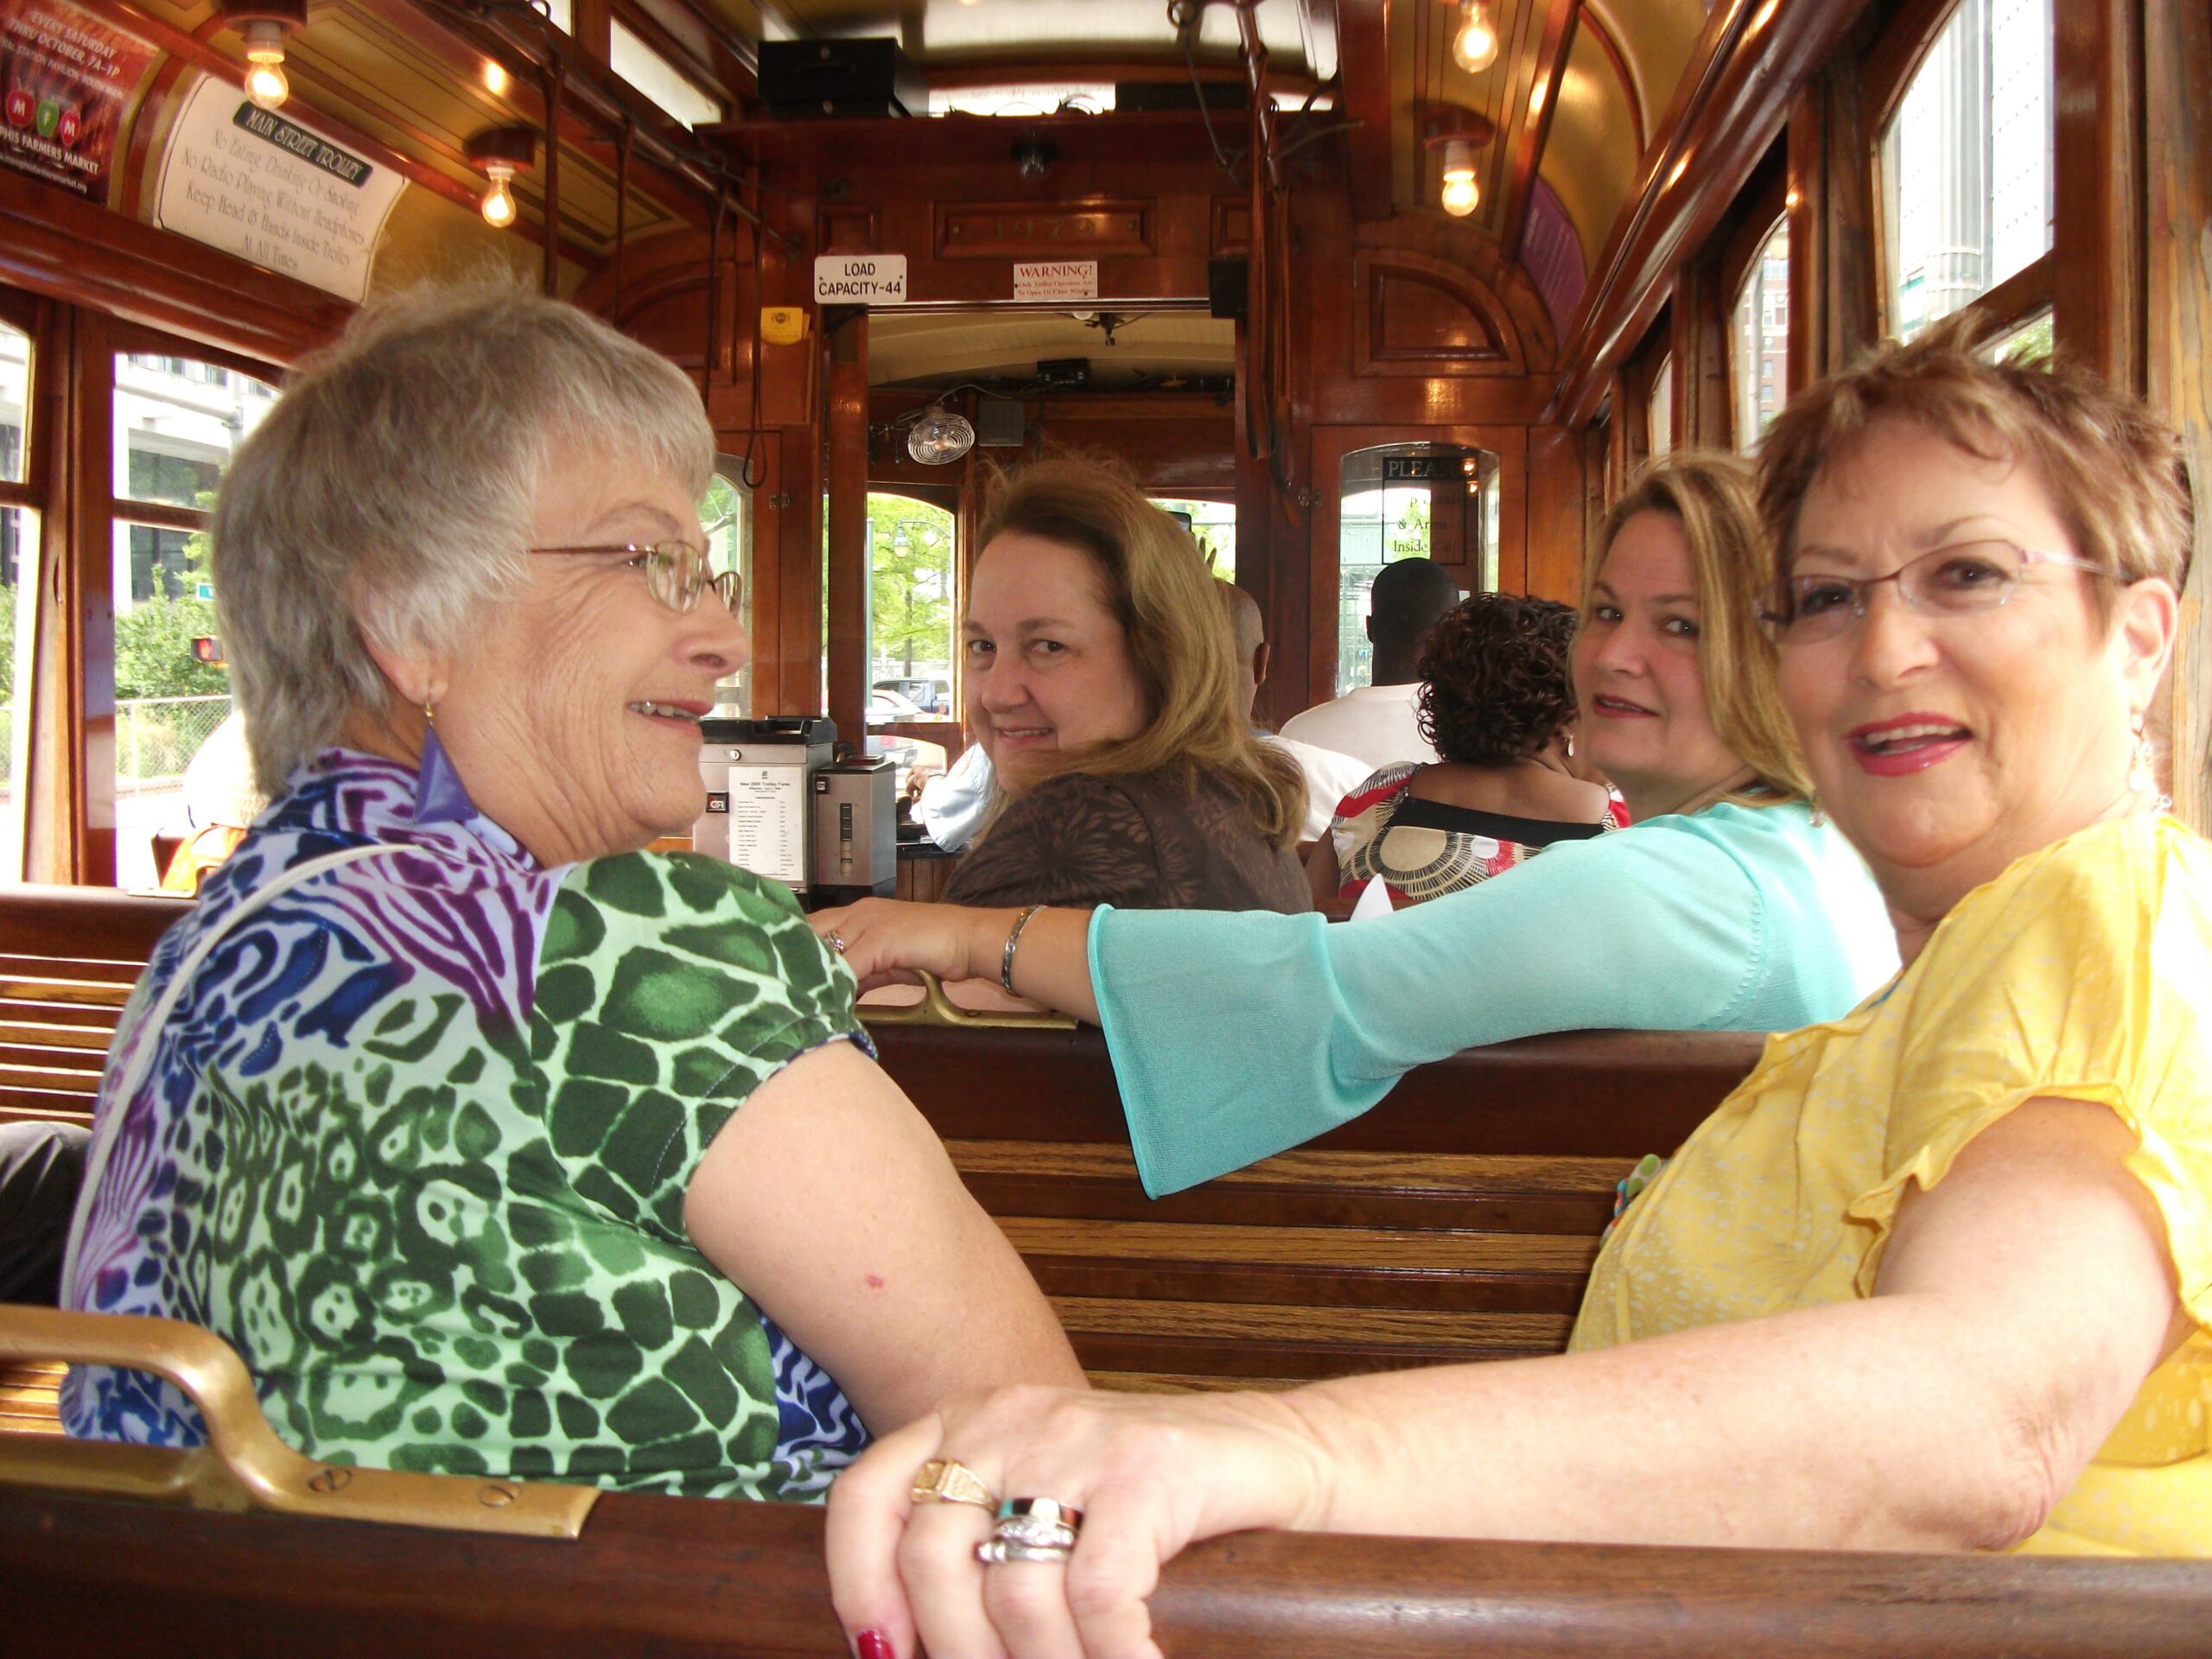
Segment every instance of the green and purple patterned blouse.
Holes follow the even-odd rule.
[[[409,1470],[569,1480],[625,1490],[768,1499],[814,1499],[867,1439],[842,1392],[691,1243],[682,1221],[685,1189],[715,1133],[761,1083],[794,1058],[834,1039],[860,1039],[849,980],[777,884],[703,856],[632,854],[546,869],[474,807],[435,743],[420,773],[353,752],[329,751],[296,778],[161,944],[122,1020],[97,1113],[111,1150],[78,1210],[65,1305],[182,1319],[213,1330],[241,1351],[278,1433],[320,1459]],[[167,1446],[197,1444],[204,1431],[187,1397],[149,1375],[78,1367],[64,1389],[64,1419],[72,1434]],[[264,883],[311,857],[373,842],[403,849],[308,877],[223,935],[159,1030],[147,1018],[168,980],[205,931]],[[111,1097],[134,1051],[159,1045],[133,1099]]]

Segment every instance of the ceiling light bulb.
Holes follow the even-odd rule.
[[[289,82],[281,67],[273,63],[256,62],[249,70],[245,78],[245,89],[249,100],[262,110],[275,111],[285,103],[289,96]]]
[[[497,230],[512,226],[517,217],[517,205],[509,184],[515,170],[510,163],[494,161],[486,164],[491,184],[481,201],[480,210],[486,223]]]
[[[283,26],[271,20],[261,19],[247,23],[243,33],[245,55],[251,66],[245,78],[245,91],[250,100],[258,107],[272,111],[283,105],[289,95],[289,82],[281,67],[285,60]]]
[[[1481,195],[1475,175],[1471,144],[1463,140],[1451,140],[1445,144],[1441,172],[1442,188],[1439,203],[1452,217],[1465,217],[1474,212]]]
[[[1500,43],[1497,29],[1491,17],[1487,0],[1468,0],[1463,8],[1462,22],[1452,41],[1452,55],[1459,67],[1471,73],[1486,71],[1497,59]]]

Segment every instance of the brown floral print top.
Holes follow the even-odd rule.
[[[1204,776],[1190,792],[1159,772],[1108,778],[1071,773],[1045,780],[1012,803],[962,861],[944,892],[946,901],[976,906],[1044,904],[1146,909],[1269,910],[1293,914],[1312,909],[1309,885],[1291,851],[1273,846],[1236,790],[1219,779]]]

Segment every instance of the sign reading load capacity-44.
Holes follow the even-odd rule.
[[[822,255],[815,260],[814,298],[817,303],[878,305],[906,303],[907,300],[907,257],[903,254],[869,254]]]

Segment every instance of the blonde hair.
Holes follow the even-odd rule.
[[[1810,386],[1790,402],[1769,430],[1761,449],[1759,505],[1771,554],[1770,582],[1787,574],[1803,499],[1822,472],[1852,450],[1872,420],[1885,413],[1908,416],[1968,454],[1986,461],[2024,462],[2035,468],[2078,555],[2126,582],[2158,576],[2181,588],[2187,574],[2191,517],[2175,433],[2133,397],[2113,391],[2096,375],[2058,359],[1992,361],[1982,355],[2004,325],[1971,307],[1933,323],[1909,343],[1887,342],[1863,364]],[[2117,596],[2105,583],[2090,582],[2085,589],[2100,618],[2108,623]]]
[[[1163,773],[1189,790],[1205,774],[1222,778],[1243,798],[1268,839],[1285,849],[1294,843],[1305,814],[1306,788],[1296,761],[1258,741],[1241,706],[1233,629],[1213,590],[1215,582],[1192,538],[1119,467],[1071,456],[1038,461],[994,480],[982,519],[979,544],[985,548],[1003,534],[1027,534],[1084,552],[1098,572],[1101,600],[1122,628],[1141,691],[1147,724],[1135,735],[1039,758],[1045,776],[1071,772],[1104,777]]]
[[[1753,771],[1758,788],[1726,797],[1743,804],[1771,805],[1810,798],[1810,779],[1779,695],[1775,647],[1755,624],[1755,607],[1770,578],[1771,563],[1763,537],[1750,465],[1735,455],[1678,449],[1640,469],[1604,519],[1586,575],[1580,626],[1587,627],[1593,605],[1592,590],[1614,541],[1629,521],[1647,511],[1665,513],[1679,524],[1689,553],[1699,607],[1697,653],[1709,720],[1723,742]]]

